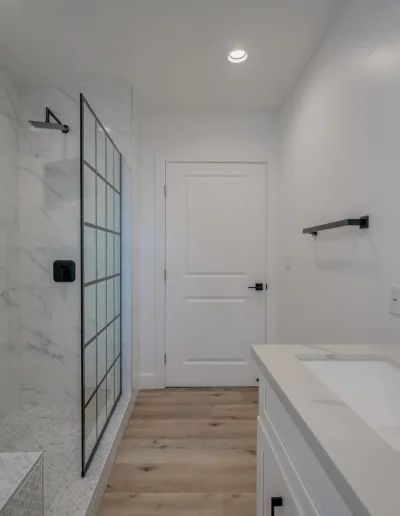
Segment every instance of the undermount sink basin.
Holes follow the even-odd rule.
[[[400,369],[395,365],[384,359],[374,358],[353,358],[333,355],[333,356],[317,358],[299,357],[303,364],[322,382],[331,390],[390,445],[400,452]]]

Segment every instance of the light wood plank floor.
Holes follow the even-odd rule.
[[[169,389],[157,391],[141,391],[131,417],[105,492],[100,511],[100,516],[256,516],[256,421],[258,409],[258,392],[256,388],[235,389]]]

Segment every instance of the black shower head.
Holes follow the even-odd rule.
[[[44,122],[40,121],[28,121],[32,126],[36,128],[43,129],[60,130],[64,133],[69,133],[69,127],[61,123],[59,119],[51,112],[49,108],[46,108],[46,119]],[[51,117],[57,122],[50,122],[50,117]]]
[[[47,129],[60,130],[66,134],[69,130],[68,126],[67,126],[63,124],[49,122],[33,121],[29,121],[29,122],[33,127],[41,129]]]

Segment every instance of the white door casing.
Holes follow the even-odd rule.
[[[166,386],[237,386],[254,385],[256,377],[250,358],[250,345],[266,343],[266,165],[243,163],[166,163],[167,196],[166,201],[166,343]],[[263,292],[248,288],[256,283],[263,283]]]

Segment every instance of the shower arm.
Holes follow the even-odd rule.
[[[52,111],[47,107],[46,108],[46,122],[51,123],[50,118],[51,117],[59,124],[64,125]]]

